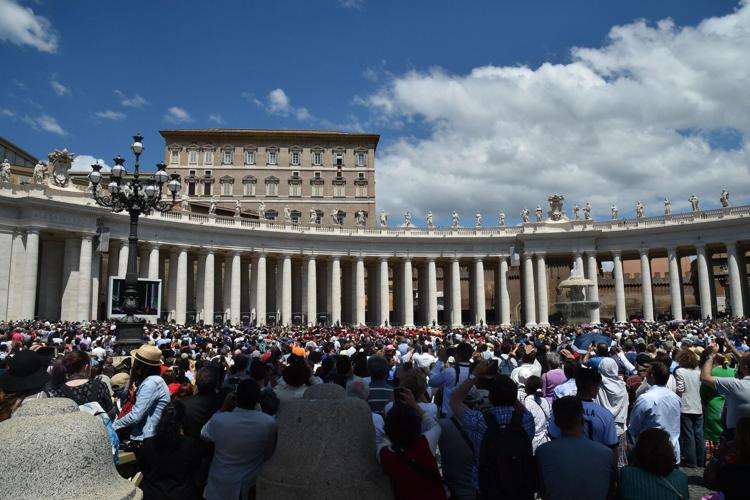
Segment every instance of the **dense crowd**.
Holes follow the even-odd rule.
[[[255,484],[264,464],[274,453],[277,431],[276,414],[314,384],[339,384],[349,396],[366,400],[372,412],[374,451],[397,499],[534,498],[535,493],[546,499],[589,498],[689,498],[686,468],[703,468],[704,483],[719,498],[745,498],[750,464],[750,361],[747,344],[750,322],[739,318],[718,321],[640,322],[527,329],[480,326],[459,329],[378,327],[258,328],[254,327],[149,325],[144,332],[144,345],[120,357],[114,342],[114,325],[106,322],[77,323],[15,322],[0,324],[0,421],[13,417],[13,412],[31,398],[67,397],[99,417],[108,428],[114,451],[134,451],[145,498],[255,498]]]

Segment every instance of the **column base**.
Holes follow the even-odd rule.
[[[463,324],[461,323],[456,323],[451,325],[451,328],[462,328],[463,326]]]
[[[526,329],[527,328],[533,328],[537,327],[537,323],[533,322],[529,322],[525,324]]]
[[[503,327],[510,327],[513,325],[509,322],[504,322],[506,323],[501,323],[500,326]]]
[[[542,327],[549,327],[550,325],[550,323],[548,322],[543,322],[539,323],[535,326]]]

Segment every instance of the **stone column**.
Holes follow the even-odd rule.
[[[317,288],[316,265],[316,260],[314,254],[307,257],[307,322],[308,326],[313,326],[317,324]]]
[[[257,324],[263,327],[266,323],[266,255],[262,253],[258,255],[256,267],[257,267],[255,275],[256,277],[256,310]]]
[[[206,325],[213,325],[214,321],[214,296],[215,274],[214,263],[215,257],[213,249],[209,249],[206,254],[204,262],[203,283],[204,287],[203,296],[203,320]]]
[[[474,293],[475,297],[474,302],[475,309],[474,314],[474,320],[475,324],[486,324],[486,311],[485,294],[484,271],[483,261],[482,258],[475,258],[475,266]]]
[[[682,299],[681,295],[682,287],[682,281],[679,268],[679,256],[678,258],[676,247],[672,246],[667,248],[668,258],[668,264],[670,287],[671,304],[672,316],[674,320],[683,320],[682,305]]]
[[[115,277],[119,276],[119,254],[120,250],[119,246],[116,246],[116,241],[112,240],[109,245],[108,260],[108,267],[107,288],[109,285],[109,277]]]
[[[365,317],[366,312],[365,307],[365,273],[364,260],[361,256],[356,258],[355,265],[355,303],[356,314],[354,323],[357,325],[364,325],[366,320]]]
[[[78,268],[80,257],[80,238],[74,236],[65,239],[62,279],[62,294],[60,316],[61,321],[73,321],[77,320],[78,305],[77,301],[78,297],[79,277]],[[16,315],[11,312],[10,301],[9,304],[8,316],[12,319],[16,319]]]
[[[177,263],[177,276],[175,304],[175,319],[176,323],[181,325],[186,323],[187,295],[187,266],[188,258],[187,249],[183,247],[179,249]]]
[[[205,278],[206,256],[202,250],[198,255],[196,269],[195,290],[196,302],[195,300],[196,318],[196,323],[197,323],[204,319],[205,313],[204,314],[205,304]]]
[[[436,269],[435,258],[428,258],[427,263],[427,301],[428,299],[427,308],[427,324],[431,326],[433,323],[437,324],[437,288]]]
[[[450,267],[451,265],[450,276],[451,280],[450,285],[450,294],[451,314],[450,323],[452,327],[460,328],[462,325],[462,319],[461,315],[462,311],[461,306],[462,305],[461,292],[460,259],[455,256],[451,261]]]
[[[379,308],[378,306],[379,317],[378,321],[381,326],[388,324],[390,324],[389,319],[390,308],[389,299],[389,274],[388,261],[387,257],[380,257],[379,264],[380,267],[378,275],[379,279]]]
[[[84,234],[81,238],[79,269],[78,303],[77,314],[78,321],[84,321],[90,319],[91,307],[91,277],[92,255],[92,245],[93,235]]]
[[[507,275],[508,271],[508,257],[500,257],[498,264],[498,276],[496,285],[499,295],[499,321],[502,326],[510,326],[511,322],[510,307],[510,302],[508,286],[508,279]]]
[[[736,242],[730,241],[725,243],[726,247],[728,275],[728,280],[732,315],[736,317],[740,317],[744,316],[743,302],[741,284],[741,276],[738,261]]]
[[[576,250],[574,253],[574,260],[576,272],[578,273],[578,276],[585,277],[585,271],[582,252]],[[587,292],[587,298],[588,296],[588,290]]]
[[[615,318],[617,322],[626,322],[628,318],[627,317],[625,296],[622,260],[620,251],[612,251],[613,265],[613,270],[615,286]]]
[[[594,283],[588,287],[588,300],[596,302],[599,302],[598,285],[598,266],[597,257],[595,252],[586,252],[587,264],[587,278]],[[600,307],[598,306],[590,310],[590,324],[600,324]]]
[[[527,327],[532,327],[536,326],[536,314],[535,295],[534,278],[532,254],[528,252],[524,252],[522,256],[523,274],[523,286],[524,290],[523,297],[523,306],[525,314],[525,322]]]
[[[232,260],[232,256],[228,254],[224,256],[222,282],[222,297],[223,317],[224,321],[231,321],[231,280]]]
[[[139,262],[138,275],[139,278],[147,278],[149,273],[150,259],[149,260],[150,253],[148,248],[140,248],[138,255]]]
[[[640,256],[641,278],[642,299],[643,307],[643,319],[646,321],[654,321],[654,312],[651,273],[649,257],[647,248],[639,248]]]
[[[160,256],[159,251],[159,243],[153,243],[149,246],[147,274],[146,277],[151,280],[159,280],[159,260]]]
[[[702,245],[696,245],[697,265],[699,288],[699,298],[702,318],[712,318],[711,295],[707,259],[705,245],[701,244]]]
[[[331,311],[331,325],[341,324],[342,318],[341,267],[340,258],[337,256],[333,256],[329,262],[330,273],[331,277],[330,281]]]
[[[536,276],[537,280],[536,284],[538,300],[538,309],[537,313],[538,319],[538,326],[549,326],[548,297],[546,264],[544,252],[536,252],[536,259],[537,271]]]
[[[129,246],[128,238],[120,241],[119,259],[118,272],[118,277],[122,278],[124,279],[127,272],[127,267],[129,256]]]
[[[287,326],[291,324],[292,320],[292,264],[290,255],[284,255],[282,258],[282,294],[281,317],[281,324]]]
[[[93,321],[98,321],[99,319],[100,280],[101,268],[102,260],[101,255],[98,251],[94,250],[92,256],[91,285],[91,297],[90,301],[91,309],[89,319]]]
[[[20,317],[24,319],[34,319],[36,306],[37,283],[39,258],[39,229],[35,228],[29,228],[26,232],[25,265],[23,279],[23,286],[20,292],[23,296],[21,313]]]
[[[177,273],[179,254],[178,250],[174,249],[170,251],[169,262],[167,304],[168,316],[170,320],[175,319],[177,287]]]
[[[412,262],[410,258],[405,258],[403,262],[403,325],[406,327],[414,327],[414,314],[413,291],[413,285]]]
[[[232,254],[231,265],[231,290],[230,307],[231,311],[230,320],[233,325],[240,325],[241,309],[241,257],[240,252],[235,252]]]

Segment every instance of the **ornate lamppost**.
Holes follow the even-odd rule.
[[[124,166],[125,160],[118,155],[110,172],[110,181],[106,187],[106,191],[99,186],[102,180],[101,165],[94,164],[89,175],[94,200],[101,206],[109,208],[116,213],[126,211],[130,216],[130,232],[128,242],[128,259],[123,296],[122,309],[126,315],[117,322],[116,331],[116,343],[119,348],[137,347],[142,343],[145,320],[134,315],[138,305],[138,279],[137,268],[138,220],[141,215],[149,215],[155,210],[162,212],[170,211],[176,203],[176,196],[181,187],[179,175],[175,174],[169,175],[166,171],[166,165],[162,162],[156,165],[157,171],[152,174],[147,174],[142,178],[140,170],[140,156],[145,148],[142,143],[143,137],[136,133],[131,149],[135,156],[134,171],[130,177]],[[162,200],[164,183],[171,194],[171,201]]]

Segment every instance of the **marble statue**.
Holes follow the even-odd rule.
[[[636,217],[640,219],[644,217],[644,207],[643,203],[639,200],[636,204],[635,211],[636,209]]]
[[[210,200],[209,211],[209,215],[215,215],[216,213],[216,200],[213,196]]]
[[[459,214],[454,210],[451,215],[452,220],[451,225],[452,228],[456,228],[460,227],[460,221]]]
[[[412,225],[412,217],[410,212],[408,210],[404,215],[404,223],[405,227],[411,227]]]
[[[335,225],[340,225],[342,224],[342,220],[339,216],[339,210],[336,208],[334,208],[331,213],[331,217],[334,224]]]
[[[310,208],[309,213],[309,224],[317,224],[318,222],[318,215],[316,209],[312,208]]]
[[[664,215],[671,215],[671,200],[667,197],[665,195],[664,204]]]
[[[542,222],[543,214],[543,212],[541,206],[538,205],[535,210],[535,214],[536,222]]]
[[[700,210],[699,205],[699,198],[694,194],[692,194],[690,198],[688,200],[691,204],[692,211],[696,212]]]
[[[356,214],[356,218],[357,226],[362,227],[366,226],[366,218],[364,210],[359,209]]]
[[[33,184],[44,184],[45,176],[47,172],[47,167],[42,161],[38,161],[34,168],[33,173]]]
[[[10,183],[11,179],[11,166],[7,158],[0,164],[0,183]]]
[[[258,211],[258,216],[260,220],[266,220],[266,206],[264,201],[259,202]]]
[[[428,211],[426,215],[426,219],[427,227],[431,229],[432,228],[434,227],[433,218],[433,213],[430,211]]]
[[[75,155],[67,151],[67,149],[63,149],[62,151],[56,150],[48,154],[48,162],[51,168],[50,181],[51,184],[58,187],[67,187],[69,180],[69,171],[72,165]]]
[[[612,220],[616,220],[618,217],[619,211],[616,205],[612,204],[611,207],[611,216]]]
[[[284,219],[285,223],[292,223],[291,212],[291,211],[288,206],[285,206],[284,209]]]
[[[550,206],[550,209],[548,213],[548,220],[555,222],[566,221],[568,220],[563,207],[564,200],[564,196],[559,194],[553,194],[548,197],[548,201]]]
[[[477,212],[475,215],[475,227],[477,228],[481,227],[482,221],[482,216],[480,212]]]
[[[574,204],[573,209],[572,208],[575,222],[576,221],[580,221],[580,209],[578,205],[576,204]]]
[[[239,200],[235,200],[235,207],[234,216],[236,217],[240,217],[241,215],[241,205]]]
[[[588,221],[593,219],[592,218],[591,212],[592,208],[590,202],[587,202],[583,209],[584,215],[584,219]]]
[[[506,224],[506,215],[504,212],[500,212],[498,215],[498,222],[500,227],[504,227]]]
[[[388,214],[385,210],[381,210],[380,215],[380,226],[383,227],[387,227]]]
[[[182,194],[180,200],[180,207],[183,212],[189,212],[190,210],[189,198],[187,194]]]
[[[720,198],[721,205],[725,208],[730,206],[729,203],[729,192],[725,189],[723,189]]]
[[[520,214],[522,218],[522,222],[525,223],[529,223],[530,220],[529,219],[530,212],[529,212],[528,208],[524,208],[521,212]]]

